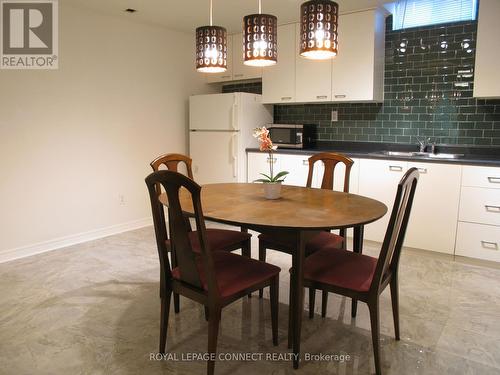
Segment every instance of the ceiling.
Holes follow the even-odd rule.
[[[187,32],[193,32],[196,27],[208,24],[209,18],[209,0],[64,0],[64,2],[108,14],[113,14],[124,17],[137,22],[160,25],[172,29]],[[213,0],[214,8],[214,24],[226,27],[229,33],[240,32],[243,16],[258,12],[258,0]],[[284,24],[298,21],[299,6],[305,0],[262,0],[263,13],[269,13],[278,17],[278,24]],[[395,1],[396,0],[335,0],[339,5],[340,13],[348,12],[363,9],[371,8]],[[124,12],[125,8],[132,8],[138,11],[132,14]]]

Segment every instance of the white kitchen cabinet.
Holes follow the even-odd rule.
[[[463,166],[462,186],[469,187],[480,187],[485,188],[500,189],[500,168],[496,167]]]
[[[359,194],[365,196],[375,199],[384,203],[388,208],[388,213],[382,218],[365,226],[364,239],[382,242],[386,231],[390,214],[399,182],[408,168],[408,163],[401,161],[386,160],[364,159],[360,159],[359,182]]]
[[[243,33],[232,35],[232,80],[240,80],[257,79],[262,77],[262,68],[250,66],[244,64],[243,51]]]
[[[263,103],[275,103],[334,102],[341,101],[354,102],[358,101],[371,102],[383,102],[383,96],[385,45],[385,15],[383,10],[378,9],[339,15],[339,47],[338,54],[333,60],[321,61],[308,60],[299,56],[298,40],[300,24],[289,24],[278,28],[278,65],[263,70]]]
[[[496,167],[487,167],[463,166],[463,172],[458,226],[455,253],[458,255],[493,261],[500,261],[500,168]]]
[[[459,220],[465,222],[472,222],[500,226],[500,189],[491,189],[472,187],[462,187],[460,203],[460,211]]]
[[[272,159],[267,152],[251,152],[247,154],[247,181],[252,182],[258,179],[265,178],[260,174],[263,173],[269,176],[270,170],[270,165],[272,162],[273,168],[274,174],[275,174],[282,170],[281,167],[281,160],[284,155],[274,153]]]
[[[452,254],[454,251],[460,194],[461,166],[457,165],[430,163],[422,163],[408,162],[408,168],[417,167],[420,173],[404,244],[404,246]]]
[[[457,255],[481,259],[500,262],[500,227],[473,223],[459,222],[458,227],[456,246],[456,250],[455,254]]]
[[[339,43],[338,54],[333,60],[332,69],[332,101],[368,101],[383,102],[384,61],[385,53],[385,16],[382,10],[369,10],[355,13],[339,15],[339,34],[338,39]]]
[[[296,60],[295,56],[296,48],[296,24],[288,24],[278,27],[278,60],[276,65],[263,69],[262,84],[262,95],[263,103],[292,103],[296,101],[295,94],[295,80]]]
[[[300,47],[298,42],[300,39],[300,24],[297,24],[296,29],[296,37],[297,43],[295,43],[296,50],[295,55],[296,62],[295,83],[295,102],[330,102],[332,98],[331,75],[332,77],[332,60],[330,59],[322,61],[308,59],[300,56]]]
[[[207,83],[214,83],[231,81],[233,79],[232,74],[233,76],[233,47],[232,43],[233,39],[232,35],[228,35],[227,46],[228,51],[227,52],[227,71],[220,73],[206,73],[206,77]]]
[[[288,185],[301,186],[306,186],[307,179],[308,175],[308,158],[312,155],[299,155],[283,154],[281,161],[281,169],[289,172],[285,181],[284,184]],[[317,180],[317,171],[314,176]]]
[[[473,92],[473,97],[488,98],[500,98],[500,70],[497,65],[500,58],[500,50],[498,47],[498,38],[500,34],[500,22],[497,21],[500,14],[500,1],[496,0],[481,0],[479,6],[478,27],[475,60],[475,72]]]

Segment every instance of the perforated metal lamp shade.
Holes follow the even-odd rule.
[[[268,66],[276,64],[277,60],[277,17],[267,14],[253,14],[244,17],[243,22],[244,33],[243,34],[243,57],[245,65],[256,66]]]
[[[338,4],[329,0],[311,0],[301,4],[300,15],[300,55],[306,58],[322,60],[332,58],[337,55],[338,43]]]
[[[216,26],[203,26],[196,29],[196,70],[200,72],[209,73],[217,73],[227,71],[227,56],[228,52],[227,45],[227,32],[224,27]]]

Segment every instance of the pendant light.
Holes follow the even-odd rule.
[[[196,28],[196,70],[200,72],[209,73],[216,73],[225,72],[227,69],[227,32],[225,28],[220,26],[213,26],[212,4],[212,0],[210,0],[210,25]]]
[[[276,64],[277,60],[277,17],[267,14],[262,14],[262,7],[261,0],[259,0],[259,13],[248,15],[243,18],[243,57],[245,65],[263,67]]]
[[[332,58],[337,55],[338,43],[338,4],[330,0],[311,0],[301,4],[300,17],[300,55],[306,58],[311,59],[322,60]]]

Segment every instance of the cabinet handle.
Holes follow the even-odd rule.
[[[327,99],[327,95],[319,95],[315,97],[318,99]]]
[[[340,95],[335,95],[335,98],[346,98],[346,95],[344,94],[338,94]]]
[[[490,212],[500,212],[500,206],[490,205],[485,205],[486,210]]]
[[[277,159],[275,158],[267,158],[267,162],[269,163],[273,163],[272,164],[276,163]]]
[[[245,74],[234,74],[234,77],[241,77]]]
[[[291,96],[287,96],[285,97],[281,97],[281,100],[290,100],[293,98]]]
[[[399,172],[403,170],[404,169],[400,166],[389,166],[389,170],[392,171],[399,171]]]
[[[306,159],[302,161],[303,165],[307,166],[309,163],[307,159]]]
[[[481,240],[482,247],[493,250],[498,250],[498,244],[497,242],[487,241]]]
[[[419,173],[423,174],[427,174],[427,168],[418,168]]]
[[[225,76],[221,76],[221,78],[230,78],[230,75],[223,75]]]
[[[491,183],[500,183],[500,177],[488,177],[488,181]]]

